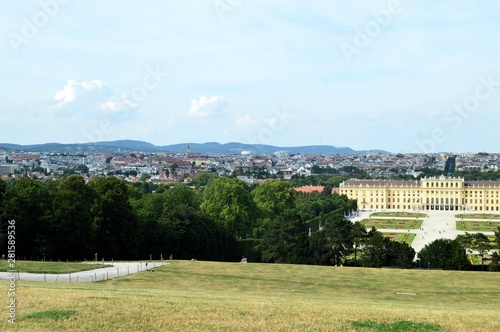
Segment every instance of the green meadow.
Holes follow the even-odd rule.
[[[75,272],[91,270],[106,267],[111,267],[112,265],[95,264],[89,263],[65,262],[35,261],[31,261],[15,260],[15,270],[18,270],[19,272],[38,273],[56,274],[59,273],[71,273]],[[8,260],[0,260],[0,272],[4,272],[11,269],[8,265]]]
[[[0,323],[0,331],[306,331],[496,331],[500,323],[500,279],[497,273],[421,270],[376,269],[296,265],[227,263],[194,261],[178,261],[159,268],[154,272],[145,272],[101,282],[84,284],[68,284],[18,281],[16,287],[16,325],[7,323],[7,307]],[[0,287],[7,294],[8,281],[1,280]]]

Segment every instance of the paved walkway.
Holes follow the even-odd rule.
[[[417,234],[411,245],[417,253],[426,245],[440,238],[453,239],[457,237],[457,235],[462,235],[466,233],[465,231],[460,231],[456,229],[456,220],[455,215],[461,212],[458,211],[421,211],[421,213],[425,213],[428,217],[423,218],[421,229],[410,229],[409,233]],[[358,221],[369,218],[369,214],[376,211],[372,211],[370,212],[360,212],[359,216],[351,219],[353,221]],[[405,233],[409,230],[399,229],[377,229],[381,232]],[[494,235],[494,232],[481,232],[487,235]],[[467,231],[468,233],[477,233],[472,231]],[[500,226],[500,221],[497,221],[498,226]],[[391,216],[386,219],[393,219]],[[397,212],[392,210],[388,212]],[[379,218],[383,219],[383,217],[375,217]],[[480,220],[484,222],[488,220]]]
[[[113,265],[112,267],[101,268],[85,271],[71,273],[57,274],[49,274],[29,273],[19,272],[13,273],[7,272],[0,272],[0,280],[5,280],[10,278],[14,274],[17,281],[18,280],[36,281],[57,282],[92,282],[106,280],[120,277],[144,271],[148,271],[162,265],[167,263],[153,262],[104,262],[104,264]],[[81,263],[84,264],[92,264],[90,263]]]

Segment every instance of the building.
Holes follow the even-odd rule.
[[[16,171],[20,171],[21,169],[20,165],[18,164],[0,164],[0,174],[15,174]]]
[[[345,194],[351,199],[357,199],[359,209],[364,209],[442,210],[453,211],[499,211],[500,181],[466,181],[462,178],[440,176],[436,177],[424,178],[420,180],[365,180],[351,179],[340,184],[340,194]]]

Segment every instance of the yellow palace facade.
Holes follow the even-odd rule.
[[[407,209],[417,210],[494,211],[499,211],[500,181],[466,181],[462,178],[457,178],[441,176],[437,177],[422,178],[421,180],[367,180],[353,179],[345,181],[339,185],[339,193],[347,195],[351,199],[357,199],[359,209]]]

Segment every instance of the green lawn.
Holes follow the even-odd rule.
[[[415,237],[415,234],[411,233],[395,233],[393,232],[389,233],[385,233],[384,231],[383,235],[391,238],[391,240],[403,243],[404,242],[408,244],[409,246],[412,243]]]
[[[366,228],[370,229],[372,226],[378,229],[382,229],[386,228],[391,229],[417,229],[421,227],[423,220],[421,219],[390,219],[373,218],[369,219],[364,219],[360,221]]]
[[[491,224],[488,222],[477,221],[465,220],[456,220],[456,226],[457,230],[461,230],[479,232],[492,232],[496,231],[498,226],[500,226],[498,223],[496,223],[492,222]]]
[[[55,274],[60,273],[70,273],[95,269],[105,267],[111,267],[112,265],[93,264],[66,262],[30,261],[24,261],[16,260],[14,269],[20,272],[41,273]],[[8,266],[8,260],[0,260],[0,272],[4,272],[8,270],[12,270],[12,268]]]
[[[486,219],[499,220],[500,218],[500,214],[477,213],[469,213],[463,214],[456,214],[455,216],[456,218],[465,219]]]
[[[427,215],[423,213],[407,212],[375,212],[370,214],[373,217],[394,217],[413,218],[422,218],[427,216]]]
[[[496,331],[500,323],[500,273],[383,269],[312,266],[300,265],[223,263],[194,261],[179,261],[156,269],[156,272],[145,272],[103,282],[84,284],[41,283],[18,281],[16,290],[18,303],[15,326],[7,324],[7,311],[0,323],[0,330],[31,331],[282,331]],[[0,288],[8,289],[8,281],[0,279]]]

